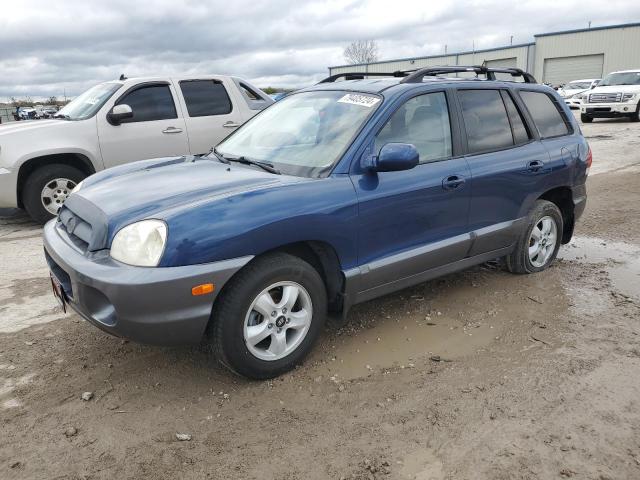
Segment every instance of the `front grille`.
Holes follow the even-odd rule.
[[[589,103],[614,103],[622,101],[622,93],[618,92],[619,93],[594,93],[589,96]]]
[[[91,224],[84,220],[67,208],[63,207],[60,211],[58,217],[58,221],[61,227],[67,234],[73,243],[84,252],[88,249],[90,243],[92,238],[92,228]]]

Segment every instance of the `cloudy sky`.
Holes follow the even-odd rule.
[[[344,64],[343,49],[355,39],[375,39],[379,45],[381,59],[442,53],[446,44],[449,52],[471,49],[474,41],[477,49],[507,45],[512,34],[514,43],[530,42],[535,33],[586,27],[590,19],[594,26],[640,21],[640,3],[636,0],[542,0],[515,2],[511,0],[402,1],[354,0],[307,1],[303,0],[184,0],[0,0],[0,99],[15,96],[74,96],[95,83],[116,78],[123,72],[130,76],[181,73],[224,73],[242,76],[261,86],[298,87],[322,78],[328,66]]]

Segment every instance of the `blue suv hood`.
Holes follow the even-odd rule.
[[[309,181],[308,179],[284,175],[276,175],[250,167],[223,164],[214,159],[206,159],[190,157],[169,158],[134,163],[101,172],[87,179],[84,187],[68,199],[66,206],[73,211],[78,207],[84,210],[80,204],[88,202],[101,211],[100,217],[106,218],[110,237],[122,226],[144,218],[152,218],[165,219],[187,209],[242,193],[276,187],[288,184]]]

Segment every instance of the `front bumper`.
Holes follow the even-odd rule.
[[[623,102],[619,102],[615,103],[595,103],[591,104],[583,103],[580,108],[582,114],[594,118],[611,118],[624,117],[634,115],[637,110],[638,105],[635,103]]]
[[[17,208],[17,173],[9,169],[0,167],[0,208]]]
[[[251,260],[250,256],[206,264],[175,267],[161,267],[153,268],[128,266],[113,260],[105,249],[88,256],[71,243],[63,229],[58,228],[55,218],[44,226],[44,241],[45,255],[51,271],[63,288],[69,304],[83,318],[106,332],[142,343],[161,345],[197,344],[201,340],[210,317],[213,303],[218,293],[231,276]],[[191,294],[192,287],[204,283],[213,283],[216,289],[212,294],[197,296]]]
[[[583,103],[581,99],[577,98],[565,98],[564,100],[567,105],[571,108],[577,108],[579,109],[582,105]]]

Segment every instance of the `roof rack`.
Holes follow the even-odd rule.
[[[514,77],[522,76],[525,83],[537,83],[533,75],[518,68],[493,68],[482,66],[443,66],[441,67],[429,67],[417,70],[404,78],[400,83],[421,83],[425,76],[436,76],[447,73],[459,73],[472,72],[478,74],[484,74],[487,80],[496,80],[495,73],[507,73]]]
[[[397,71],[389,73],[387,72],[347,72],[335,74],[328,77],[320,81],[319,83],[331,83],[335,82],[339,78],[345,77],[345,80],[360,80],[366,77],[405,77],[415,70],[408,71]]]
[[[507,73],[514,77],[522,77],[525,83],[537,83],[536,79],[530,73],[518,68],[494,68],[482,66],[441,66],[437,67],[429,67],[412,70],[397,71],[389,73],[373,72],[345,72],[329,76],[318,83],[331,83],[343,77],[347,80],[359,80],[368,77],[402,77],[401,83],[421,83],[425,76],[435,76],[452,73],[466,73],[468,72],[485,75],[487,80],[496,80],[495,73]]]

